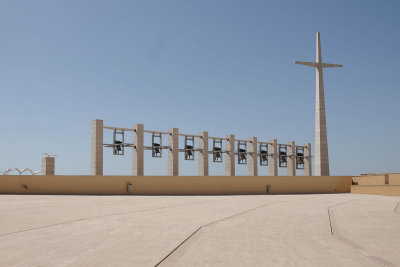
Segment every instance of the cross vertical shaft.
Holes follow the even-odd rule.
[[[316,176],[330,176],[329,163],[328,147],[327,136],[326,116],[325,107],[324,88],[323,77],[323,68],[334,67],[342,67],[342,65],[336,64],[323,63],[322,60],[320,38],[320,34],[318,31],[316,38],[316,62],[310,62],[296,61],[295,64],[299,64],[316,68],[316,100],[315,123],[315,154],[314,152],[315,160],[315,172],[314,172]]]
[[[316,62],[319,63],[316,69],[316,101],[315,124],[315,176],[330,176],[329,165],[329,157],[328,153],[327,132],[326,119],[325,104],[324,91],[323,74],[322,65],[321,67],[322,60],[320,39],[320,35],[321,34],[317,33],[317,39],[316,43],[317,49],[316,58]]]

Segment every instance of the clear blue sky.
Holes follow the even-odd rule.
[[[321,32],[323,60],[329,63],[343,64],[344,68],[326,69],[324,74],[331,175],[342,175],[372,172],[400,172],[400,67],[400,1],[394,1],[113,1],[34,1],[2,0],[0,4],[0,128],[0,169],[19,167],[40,170],[41,151],[59,154],[56,160],[56,174],[90,174],[91,119],[99,118],[108,126],[130,127],[136,123],[143,123],[146,129],[164,131],[176,126],[182,133],[195,133],[205,130],[212,136],[223,136],[232,133],[243,140],[255,135],[261,140],[277,139],[280,144],[294,139],[298,145],[314,141],[315,69],[293,64],[295,60],[315,61],[315,33]],[[126,157],[113,157],[111,150],[105,149],[104,174],[131,174],[131,150],[127,149]],[[146,153],[146,174],[167,174],[166,159],[154,160]],[[181,164],[181,174],[197,174],[196,162]],[[223,174],[223,165],[212,165],[211,174]],[[246,167],[239,166],[237,174],[247,174]],[[107,132],[105,142],[111,142],[111,136]],[[260,174],[266,173],[268,169],[262,167]]]

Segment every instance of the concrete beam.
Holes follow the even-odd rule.
[[[179,141],[178,128],[170,128],[169,131],[168,146],[169,144],[168,157],[168,175],[171,176],[178,176],[179,174]]]
[[[92,138],[91,159],[91,175],[103,175],[103,120],[102,120],[97,119],[92,121]]]
[[[132,160],[133,158],[132,167],[132,175],[135,176],[143,176],[144,174],[144,125],[142,124],[136,124],[134,125],[133,138],[133,145],[134,143],[133,151]]]
[[[226,136],[226,142],[225,151],[226,149],[225,158],[225,175],[228,176],[235,176],[235,136],[232,134]]]

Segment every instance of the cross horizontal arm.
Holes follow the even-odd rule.
[[[314,62],[309,62],[299,61],[295,61],[295,64],[299,64],[312,67],[318,67],[318,63]]]
[[[338,67],[343,67],[343,65],[339,64],[334,64],[326,63],[322,63],[322,68]]]

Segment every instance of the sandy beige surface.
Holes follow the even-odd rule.
[[[165,196],[63,196],[41,195],[0,195],[0,266],[154,266],[158,264],[162,266],[380,266],[400,266],[400,197],[392,197],[350,194],[314,195]]]

